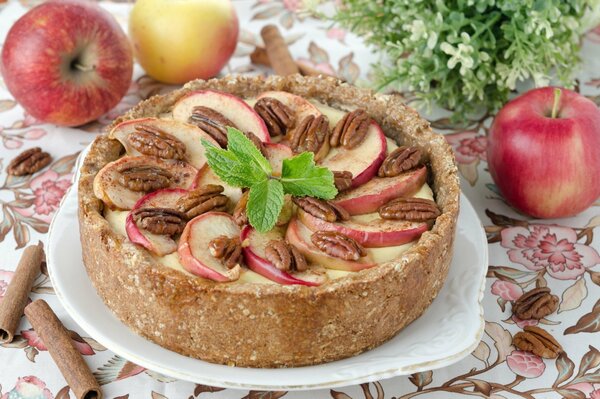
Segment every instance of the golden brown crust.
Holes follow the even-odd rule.
[[[182,89],[161,97],[151,97],[115,121],[113,125],[125,120],[156,115],[169,111],[177,100],[192,90],[209,89],[225,91],[244,97],[255,96],[267,90],[284,90],[343,109],[363,108],[379,123],[387,134],[402,144],[420,147],[431,168],[433,188],[441,213],[432,229],[422,235],[417,244],[396,260],[326,283],[320,287],[215,283],[199,278],[193,278],[158,264],[148,253],[112,231],[102,215],[102,203],[93,195],[92,184],[94,176],[103,165],[119,157],[122,151],[121,144],[103,135],[96,139],[82,166],[79,187],[79,218],[84,260],[90,278],[103,300],[122,321],[139,334],[171,350],[211,362],[249,367],[276,367],[310,365],[352,356],[379,345],[392,337],[423,313],[442,287],[451,261],[460,190],[453,154],[443,137],[432,132],[427,122],[395,96],[382,95],[348,85],[332,78],[291,76],[283,77],[276,76],[266,79],[255,77],[227,77],[217,80],[190,82]]]

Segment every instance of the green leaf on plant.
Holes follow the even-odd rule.
[[[314,154],[311,152],[304,152],[292,158],[283,160],[281,183],[282,183],[285,192],[297,196],[311,196],[324,199],[332,199],[336,196],[338,192],[334,184],[334,177],[332,172],[328,168],[316,166],[314,160]]]
[[[250,224],[260,232],[265,232],[271,230],[274,226],[282,209],[284,201],[284,190],[280,181],[273,179],[264,179],[263,181],[251,187],[247,207],[247,213]]]

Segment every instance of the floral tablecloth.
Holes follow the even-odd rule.
[[[535,221],[518,214],[503,202],[486,168],[486,134],[491,122],[489,114],[462,127],[454,126],[446,115],[439,112],[428,116],[434,128],[444,134],[456,153],[464,192],[476,208],[488,234],[490,262],[484,301],[486,324],[484,338],[472,355],[447,368],[342,389],[299,392],[267,392],[226,390],[174,380],[138,366],[112,353],[90,337],[70,319],[56,298],[46,272],[35,282],[30,298],[45,298],[73,334],[75,343],[99,381],[107,398],[280,398],[382,399],[387,398],[449,398],[472,396],[495,398],[583,398],[600,399],[600,238],[594,237],[600,225],[600,202],[576,217],[570,219]],[[15,102],[0,79],[0,248],[0,299],[11,279],[24,245],[45,240],[50,221],[65,191],[70,187],[77,155],[113,118],[148,96],[174,89],[157,83],[136,68],[131,89],[119,105],[98,121],[78,129],[62,128],[40,123],[27,114]],[[348,81],[363,85],[369,81],[370,64],[379,60],[355,36],[302,12],[303,0],[234,0],[242,28],[236,53],[224,73],[265,73],[269,71],[250,65],[248,55],[261,40],[258,32],[265,23],[275,23],[280,26],[294,56],[325,72],[338,75]],[[38,336],[23,318],[16,340],[0,347],[0,399],[41,398],[68,398],[69,389]],[[546,285],[561,298],[558,312],[538,322],[562,344],[566,351],[555,360],[544,360],[532,354],[516,350],[511,344],[512,336],[525,326],[537,324],[536,320],[521,320],[511,315],[511,303],[528,289]],[[583,67],[579,74],[578,90],[600,105],[600,27],[587,33],[583,43]],[[17,178],[7,176],[4,170],[9,161],[23,150],[38,145],[53,155],[53,164],[33,176]],[[14,21],[35,3],[28,0],[10,0],[0,6],[0,44]],[[131,5],[126,3],[101,3],[125,26]]]

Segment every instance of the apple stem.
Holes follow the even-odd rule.
[[[554,99],[553,106],[551,114],[551,118],[553,118],[553,119],[557,117],[560,100],[562,93],[562,92],[560,88],[555,88],[554,93]]]
[[[95,65],[88,66],[80,64],[81,63],[77,62],[72,65],[79,71],[86,72],[91,71],[95,69]]]

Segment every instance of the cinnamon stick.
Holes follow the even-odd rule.
[[[285,42],[277,26],[270,24],[263,27],[261,31],[261,35],[265,44],[265,47],[270,63],[277,75],[289,75],[299,73],[299,69],[295,63]]]
[[[250,59],[253,64],[262,66],[271,67],[271,64],[269,58],[265,49],[261,47],[256,47],[250,55]],[[321,71],[311,66],[304,62],[295,60],[295,63],[300,72],[304,76],[320,76],[318,75],[333,77],[339,79],[339,77]]]
[[[4,296],[0,302],[0,343],[11,342],[18,327],[34,281],[39,274],[42,262],[45,258],[42,244],[40,241],[38,244],[26,247],[23,252],[17,268]]]
[[[77,399],[102,399],[102,393],[98,383],[79,352],[75,347],[68,332],[49,306],[44,300],[39,299],[29,304],[25,309],[25,313],[29,321],[48,349],[51,356],[63,375],[67,383]]]

